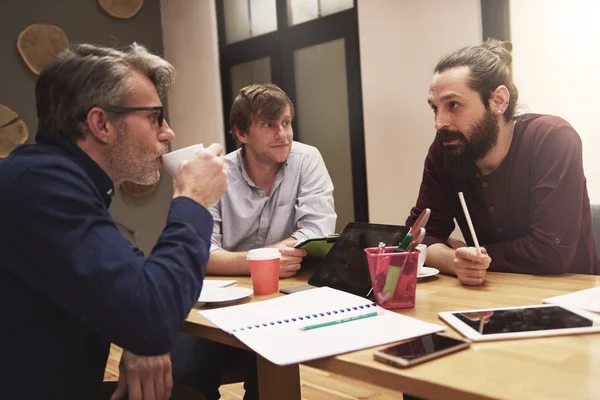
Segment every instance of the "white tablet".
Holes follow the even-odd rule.
[[[440,312],[439,317],[464,336],[474,341],[485,341],[505,339],[589,333],[594,332],[600,332],[600,317],[588,312],[557,305],[533,305],[528,306],[472,310],[445,312]]]

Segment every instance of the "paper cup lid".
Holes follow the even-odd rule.
[[[259,260],[268,260],[272,259],[281,258],[281,254],[278,249],[274,248],[261,248],[259,249],[254,249],[249,251],[247,255],[246,259],[250,261]]]

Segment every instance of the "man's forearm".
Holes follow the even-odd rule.
[[[456,275],[453,265],[453,261],[455,256],[455,250],[446,246],[445,244],[441,243],[435,243],[427,248],[427,255],[426,262],[427,266],[433,267],[439,269],[443,273],[447,274]]]
[[[211,251],[207,267],[207,275],[236,275],[241,276],[246,275],[250,275],[250,270],[246,258],[248,252],[232,252],[221,249]],[[292,237],[291,237],[265,247],[276,247],[280,244],[284,244],[291,247],[299,241]]]
[[[212,275],[249,275],[250,273],[249,267],[246,258],[247,252],[231,252],[221,249],[211,251],[207,267],[207,274]]]

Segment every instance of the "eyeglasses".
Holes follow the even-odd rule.
[[[159,111],[159,116],[158,114],[157,120],[159,127],[163,127],[162,126],[164,119],[164,106],[154,106],[150,107],[100,107],[106,112],[114,113],[119,114],[123,114],[140,111]],[[83,122],[87,117],[87,113],[79,119]]]
[[[154,106],[152,107],[104,107],[103,109],[107,112],[119,114],[123,114],[132,112],[141,111],[160,111],[157,119],[158,124],[161,128],[164,120],[164,106]]]

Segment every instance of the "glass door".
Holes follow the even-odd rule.
[[[224,118],[227,126],[231,105],[240,88],[252,83],[275,83],[285,91],[295,105],[296,117],[293,124],[295,140],[317,147],[323,156],[334,185],[335,208],[338,215],[336,231],[340,231],[351,221],[368,222],[368,212],[360,72],[356,8],[353,0],[217,0]],[[231,151],[239,147],[231,136],[227,134],[227,150]]]

